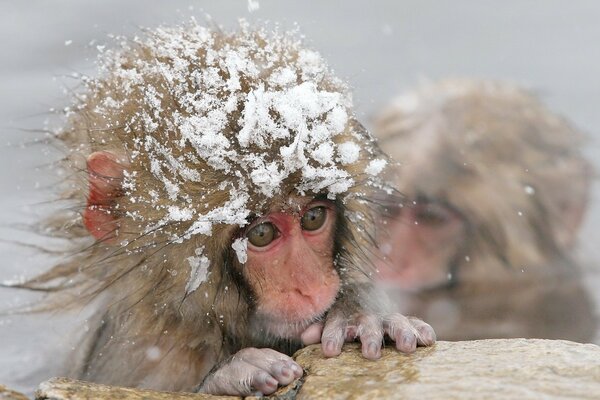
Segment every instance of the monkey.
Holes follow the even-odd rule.
[[[374,132],[382,147],[398,164],[394,174],[398,190],[406,195],[405,201],[383,207],[380,237],[379,279],[395,297],[400,312],[422,316],[436,328],[438,338],[448,340],[527,337],[591,341],[598,326],[593,304],[581,281],[580,271],[573,254],[577,231],[585,212],[593,172],[590,164],[580,153],[586,137],[570,123],[549,110],[531,93],[513,84],[491,80],[449,79],[423,85],[417,90],[397,98],[373,118]]]
[[[303,370],[290,356],[303,345],[320,341],[324,357],[338,356],[345,341],[361,340],[363,357],[372,360],[379,358],[385,337],[404,353],[435,343],[435,332],[426,322],[394,312],[372,282],[376,197],[391,190],[382,177],[389,162],[367,130],[354,117],[348,87],[334,75],[317,51],[306,49],[294,33],[272,32],[243,23],[234,31],[204,27],[192,20],[188,24],[145,31],[139,38],[117,38],[116,48],[101,48],[98,77],[83,76],[72,105],[65,109],[66,121],[55,139],[67,152],[60,165],[66,172],[62,199],[73,202],[74,208],[57,212],[46,224],[51,233],[68,239],[72,247],[64,261],[19,286],[48,292],[47,303],[62,308],[97,301],[98,313],[87,323],[86,333],[73,359],[71,376],[100,383],[165,390],[234,395],[268,394],[302,376]]]

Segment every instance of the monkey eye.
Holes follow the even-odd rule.
[[[322,206],[317,206],[319,207],[314,207],[308,210],[302,215],[301,220],[301,225],[303,229],[309,231],[313,231],[317,230],[323,226],[327,218],[327,212],[326,207]]]
[[[431,226],[438,226],[442,225],[446,223],[450,217],[450,213],[443,206],[435,204],[426,204],[428,205],[417,206],[415,212],[415,219],[420,223],[425,224]]]
[[[271,243],[277,236],[277,229],[272,223],[268,222],[264,222],[255,226],[246,233],[247,238],[251,244],[257,247],[264,247]]]

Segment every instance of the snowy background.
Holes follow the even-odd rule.
[[[260,8],[250,13],[247,0],[149,2],[145,0],[88,2],[79,0],[29,1],[0,0],[0,240],[0,279],[30,275],[50,265],[49,257],[15,244],[10,241],[44,242],[18,226],[35,220],[49,208],[43,202],[49,199],[55,176],[43,166],[57,154],[39,147],[22,145],[35,136],[25,130],[43,128],[49,108],[64,106],[66,97],[61,88],[72,72],[93,73],[94,46],[105,42],[108,33],[134,35],[140,28],[185,21],[192,15],[202,22],[206,12],[219,24],[232,28],[241,16],[251,21],[267,20],[291,29],[298,23],[310,46],[321,52],[338,74],[353,86],[355,105],[362,120],[368,125],[370,115],[393,96],[415,87],[419,79],[458,76],[507,79],[535,90],[551,108],[568,117],[591,136],[587,154],[599,169],[600,142],[600,2],[594,0],[565,2],[560,0],[532,1],[514,0],[501,2],[476,0],[453,2],[426,0],[353,1],[259,0]],[[0,383],[29,392],[59,366],[62,355],[72,346],[66,333],[80,326],[72,322],[84,320],[85,314],[44,317],[0,316]],[[589,268],[599,262],[600,190],[596,183],[586,222],[581,233],[580,254]],[[0,310],[32,299],[25,293],[0,289]],[[588,272],[587,284],[600,303],[600,274]]]

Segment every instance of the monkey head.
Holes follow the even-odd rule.
[[[461,282],[494,279],[492,275],[532,270],[552,260],[560,260],[564,253],[573,243],[587,203],[591,169],[579,152],[583,137],[569,123],[547,110],[530,94],[510,84],[486,81],[450,80],[422,86],[418,91],[399,97],[375,119],[375,131],[381,145],[398,163],[394,173],[398,189],[407,197],[403,203],[389,206],[385,217],[388,232],[382,236],[380,248],[387,260],[379,266],[382,279],[411,292],[453,284],[459,274]],[[499,264],[507,268],[493,268]]]

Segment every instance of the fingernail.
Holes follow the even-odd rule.
[[[427,342],[428,344],[432,344],[436,342],[436,336],[435,331],[431,328],[429,328],[426,330],[427,334]]]
[[[421,334],[421,341],[423,341],[425,343],[432,343],[433,341],[433,336],[431,332],[427,330],[424,330],[420,332]]]
[[[370,357],[375,357],[378,355],[378,351],[379,349],[376,343],[373,342],[368,345],[368,353]]]
[[[292,370],[290,368],[286,367],[282,367],[281,371],[281,375],[282,375],[286,378],[290,377],[292,373]]]
[[[332,340],[328,340],[325,345],[325,349],[327,353],[333,353],[335,350],[335,342]]]
[[[289,368],[293,371],[296,376],[300,376],[303,374],[303,370],[298,364],[294,363],[290,363]]]
[[[274,378],[270,376],[268,376],[265,380],[265,384],[269,386],[278,386],[278,381]]]

